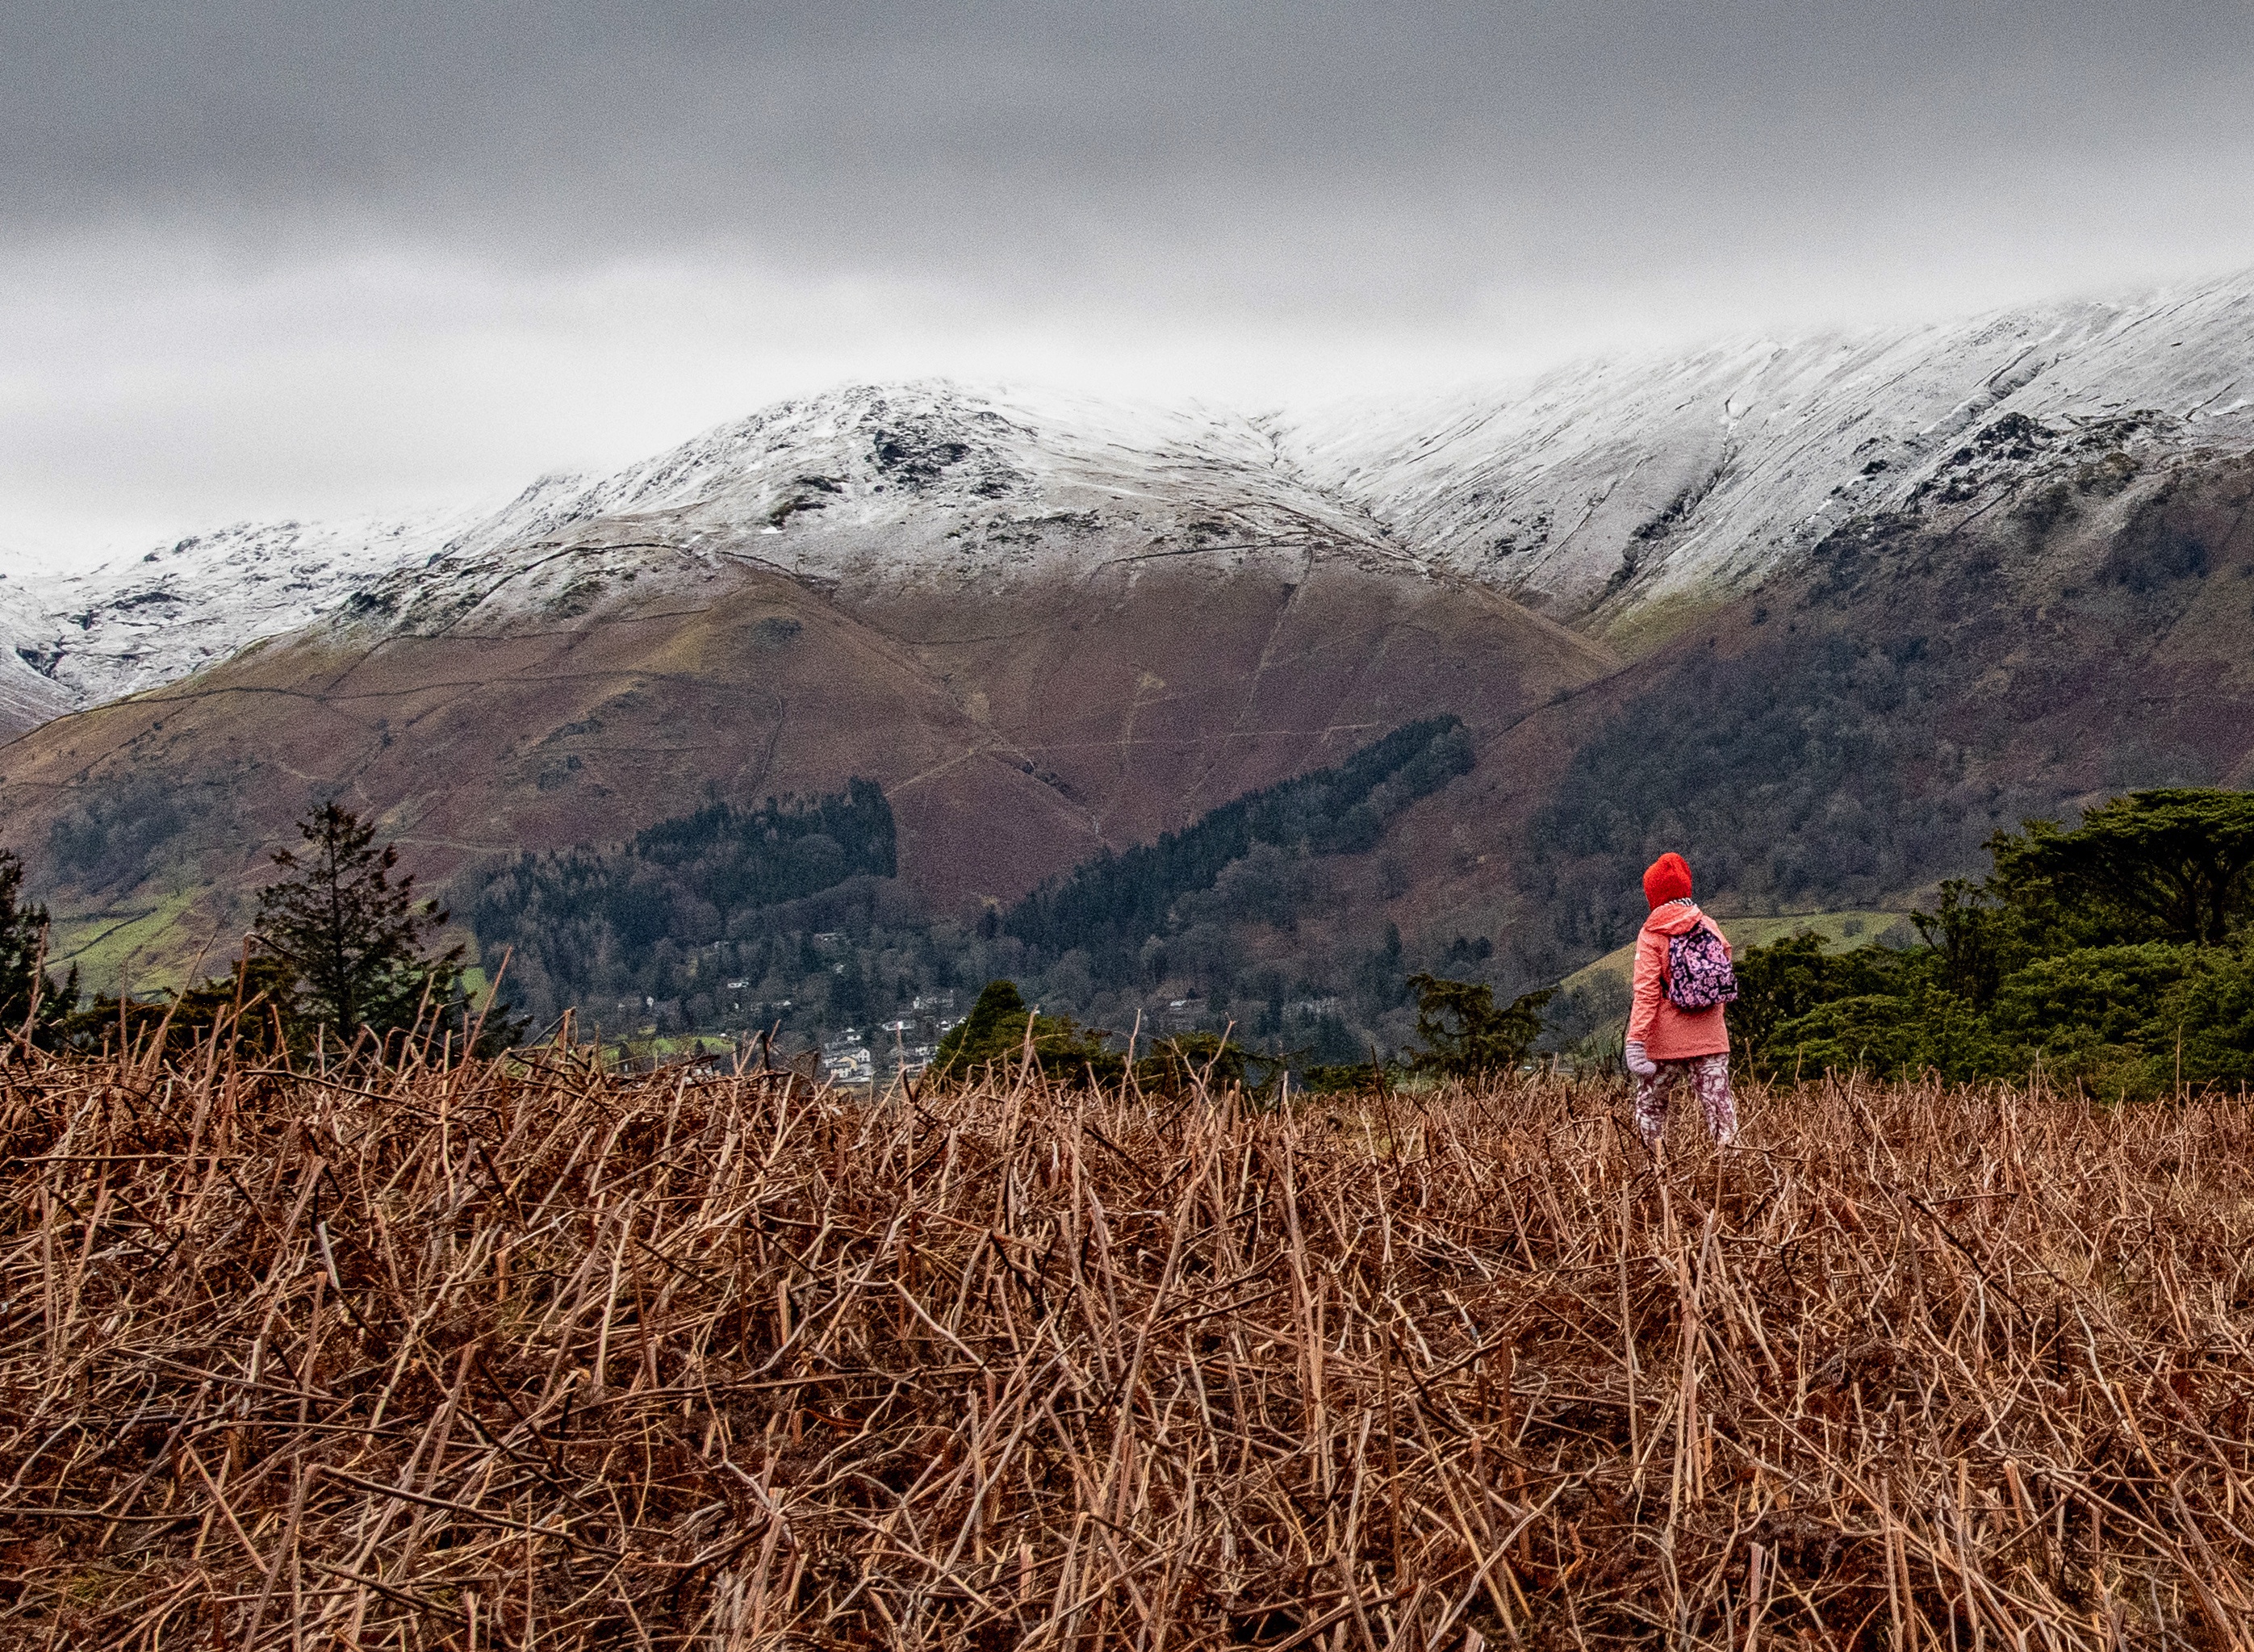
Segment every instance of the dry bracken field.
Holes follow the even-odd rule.
[[[1745,1149],[1724,1159],[1687,1135],[1663,1166],[1636,1145],[1619,1088],[1556,1080],[1252,1109],[1238,1095],[1094,1093],[1024,1080],[868,1099],[762,1075],[608,1074],[573,1051],[514,1063],[289,1068],[213,1048],[99,1062],[13,1053],[0,1068],[0,1643],[35,1647],[1379,1648],[1621,1646],[2012,1648],[2254,1645],[2254,1105],[2236,1096],[2110,1110],[2044,1091],[1827,1084],[1747,1094]]]

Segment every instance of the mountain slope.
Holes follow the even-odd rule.
[[[484,855],[612,840],[704,799],[832,790],[850,774],[880,782],[900,821],[902,882],[942,910],[1010,899],[1101,847],[1126,847],[1242,792],[1320,764],[1401,722],[1446,710],[1494,724],[1613,667],[1606,652],[1491,593],[1419,570],[1351,513],[1303,490],[1249,426],[1209,451],[1009,417],[946,391],[861,393],[762,416],[607,484],[548,500],[513,539],[383,574],[314,622],[178,682],[52,723],[0,755],[0,805],[12,840],[53,850],[69,936],[171,960],[239,920],[242,891],[294,813],[332,793],[378,815],[434,878]],[[171,801],[161,842],[144,825],[158,794]],[[210,890],[168,906],[160,891]]]
[[[1783,341],[1746,340],[1667,360],[1587,363],[1550,374],[1517,396],[1468,396],[1390,410],[1342,409],[1294,430],[1308,471],[1335,492],[1367,501],[1372,514],[1424,556],[1583,628],[1631,639],[1656,610],[1736,590],[1800,558],[1849,516],[1905,509],[1962,481],[1960,455],[1978,433],[2015,417],[2054,428],[2068,451],[2084,436],[2106,447],[2120,428],[2166,452],[2230,451],[2254,444],[2254,277],[2243,276],[2133,303],[2069,304],[1942,326]],[[2004,442],[1978,451],[1984,468],[2040,459]]]
[[[1978,433],[2014,416],[2103,443],[2128,420],[2146,446],[2168,452],[2230,451],[2254,443],[2254,274],[2142,299],[2060,305],[1941,325],[1789,340],[1740,340],[1678,357],[1581,362],[1522,386],[1253,419],[1212,408],[1127,406],[1051,396],[970,395],[941,384],[864,388],[776,405],[606,477],[546,476],[505,505],[341,523],[235,524],[67,580],[18,576],[11,624],[18,657],[88,705],[182,676],[262,637],[289,631],[380,583],[454,602],[482,576],[509,582],[525,572],[512,551],[565,540],[584,524],[663,514],[685,544],[715,537],[794,577],[847,584],[934,583],[1027,571],[1029,556],[1073,553],[1073,537],[1025,534],[1027,502],[1117,524],[1140,509],[1193,508],[1200,490],[1221,477],[1236,505],[1264,513],[1271,539],[1295,516],[1382,569],[1455,573],[1574,626],[1634,643],[1659,617],[1788,565],[1849,516],[1908,508],[1936,490],[1962,490],[1957,457]],[[816,515],[858,532],[790,535],[786,526]],[[1983,465],[2024,460],[2006,445],[1981,454]],[[948,513],[967,508],[987,525],[967,529]]]
[[[2078,458],[2066,479],[2023,461],[1905,511],[1852,518],[1737,597],[1717,597],[1631,666],[1512,727],[1445,809],[1406,822],[1397,850],[1435,867],[1399,920],[1411,932],[1480,911],[1516,929],[1516,968],[1540,979],[1613,945],[1642,916],[1637,875],[1662,849],[1685,850],[1721,911],[1769,912],[1900,905],[1943,875],[1978,869],[1984,838],[2030,816],[2070,818],[2075,808],[2132,787],[2180,783],[2254,787],[2254,662],[2243,642],[2254,617],[2254,453],[2143,455],[2132,441]],[[1438,857],[1441,844],[1472,850],[1473,866]],[[2054,438],[2034,426],[2015,444],[2039,447]]]
[[[193,546],[167,605],[125,585],[28,681],[27,720],[66,687],[156,682],[219,638],[270,633],[197,672],[60,719],[0,750],[0,830],[50,872],[66,941],[101,972],[171,967],[238,922],[262,850],[308,802],[340,794],[403,836],[429,879],[513,850],[614,842],[684,809],[876,780],[898,816],[902,890],[939,914],[1006,902],[1088,855],[1142,842],[1424,717],[1463,718],[1478,766],[1395,819],[1377,852],[1326,872],[1326,914],[1231,932],[1245,956],[1348,958],[1394,921],[1393,974],[1477,940],[1498,974],[1532,980],[1607,944],[1654,846],[1694,849],[1708,892],[1750,908],[1892,903],[1971,861],[1987,829],[2138,780],[2254,778],[2246,655],[2254,284],[2244,279],[2143,304],[2082,305],[1949,326],[1712,350],[1670,363],[1588,367],[1516,394],[1293,419],[973,395],[942,385],[860,388],[770,408],[607,478],[549,478],[506,506],[359,540],[293,528]],[[227,570],[256,567],[264,607],[229,606]],[[136,607],[180,618],[135,632]]]

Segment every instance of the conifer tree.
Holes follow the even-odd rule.
[[[2079,829],[2062,832],[2033,822],[2023,837],[2000,834],[1991,841],[1999,886],[2020,893],[2034,880],[2046,880],[2063,900],[2092,901],[2115,916],[2121,940],[2152,937],[2188,945],[2218,946],[2254,912],[2254,794],[2208,788],[2155,788],[2129,794],[2085,811]]]
[[[35,1044],[51,1045],[56,1041],[80,995],[75,965],[60,982],[41,970],[49,918],[44,906],[24,903],[21,899],[24,864],[14,853],[0,849],[0,1041],[27,1034]]]
[[[380,1033],[413,1026],[419,1017],[453,1006],[460,996],[465,948],[458,944],[435,956],[424,956],[425,942],[444,926],[450,915],[435,899],[416,900],[412,874],[393,876],[399,858],[396,845],[374,844],[374,829],[332,800],[298,822],[304,847],[274,850],[271,858],[284,875],[260,891],[259,930],[262,938],[296,972],[298,1018],[351,1036],[364,1026]]]
[[[1049,1075],[1079,1079],[1093,1073],[1099,1081],[1116,1079],[1124,1069],[1123,1058],[1110,1049],[1102,1031],[1083,1027],[1071,1016],[1040,1015],[1026,1004],[1014,982],[999,978],[987,984],[968,1017],[941,1039],[929,1070],[934,1077],[970,1078],[984,1068],[1008,1066],[1022,1058],[1029,1044],[1039,1068]]]
[[[1509,1074],[1527,1059],[1544,1028],[1543,1012],[1556,989],[1546,989],[1522,995],[1507,1006],[1496,1006],[1492,987],[1485,983],[1456,981],[1422,972],[1409,976],[1407,984],[1418,997],[1418,1013],[1416,1032],[1425,1047],[1411,1054],[1411,1069],[1467,1082]]]

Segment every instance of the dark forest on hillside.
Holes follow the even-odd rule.
[[[843,792],[810,799],[770,800],[752,809],[721,803],[659,822],[614,848],[583,846],[557,854],[529,855],[477,879],[459,900],[460,914],[478,934],[481,956],[496,961],[508,948],[517,990],[544,1017],[574,1004],[591,1014],[691,997],[706,998],[705,1020],[714,1020],[727,980],[762,974],[782,940],[771,914],[854,878],[891,878],[897,870],[896,832],[891,809],[875,782],[856,779]]]
[[[1146,950],[1180,928],[1181,897],[1215,887],[1228,870],[1265,847],[1286,861],[1337,854],[1361,854],[1375,847],[1388,822],[1398,811],[1471,769],[1474,760],[1469,737],[1457,717],[1444,716],[1406,724],[1337,764],[1244,795],[1209,812],[1190,826],[1120,854],[1104,854],[1032,892],[1003,918],[1002,930],[1042,955],[1083,952],[1091,977],[1106,985],[1149,984],[1166,973],[1164,962]],[[1290,922],[1293,905],[1287,892],[1265,902],[1271,921]]]
[[[931,917],[897,887],[894,822],[879,787],[864,779],[822,798],[773,800],[752,810],[719,804],[655,825],[623,844],[526,857],[472,879],[456,897],[489,965],[509,949],[512,995],[542,1021],[571,1006],[610,1031],[736,1033],[767,1029],[833,1038],[892,1020],[935,1025],[997,975],[1020,979],[1034,998],[1104,1022],[1238,1027],[1246,1038],[1348,1060],[1367,1054],[1371,1023],[1407,1002],[1403,942],[1388,927],[1345,956],[1264,960],[1256,934],[1292,934],[1302,918],[1340,908],[1332,866],[1371,850],[1393,817],[1472,766],[1472,744],[1459,718],[1445,716],[1406,724],[1329,766],[1236,798],[1151,844],[1096,858],[974,925]]]
[[[1922,634],[1874,647],[1841,635],[1779,641],[1731,658],[1698,654],[1678,665],[1662,685],[1640,696],[1577,751],[1550,801],[1532,820],[1520,875],[1521,890],[1553,920],[1566,956],[1596,956],[1628,942],[1644,916],[1638,883],[1643,868],[1665,850],[1691,846],[1702,890],[1726,891],[1747,910],[1866,906],[1970,863],[1987,833],[2048,801],[1983,775],[1977,756],[1936,737],[1931,719],[1956,664]]]

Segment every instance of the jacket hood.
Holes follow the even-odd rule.
[[[1704,914],[1695,903],[1678,905],[1669,903],[1651,910],[1644,922],[1643,928],[1670,936],[1688,933],[1704,919]]]

